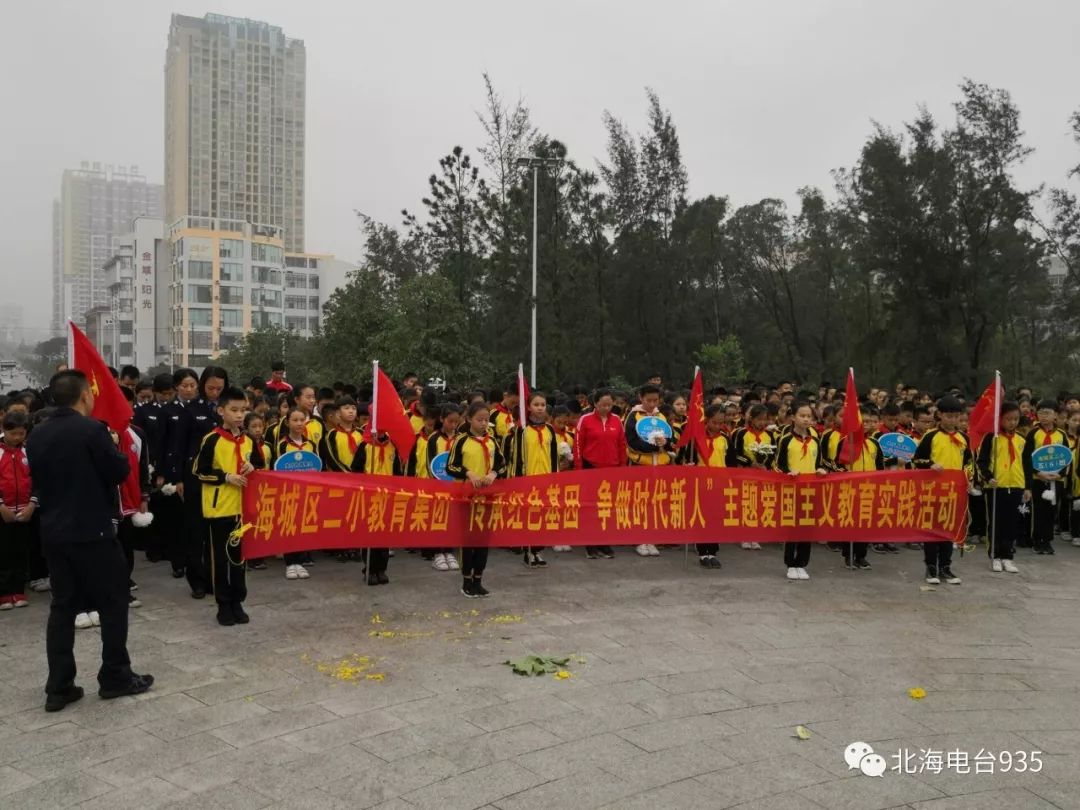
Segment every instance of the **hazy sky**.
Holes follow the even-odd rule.
[[[355,261],[363,252],[354,209],[397,224],[401,207],[416,208],[438,159],[457,143],[473,151],[483,136],[474,113],[483,105],[482,71],[488,71],[505,97],[524,96],[540,129],[564,141],[577,162],[592,167],[605,149],[601,113],[606,108],[637,131],[644,125],[645,85],[654,88],[675,117],[693,195],[727,194],[736,205],[775,195],[791,200],[800,185],[831,186],[830,169],[851,165],[874,120],[896,127],[913,117],[920,102],[948,124],[963,76],[1010,90],[1021,110],[1028,143],[1037,148],[1020,177],[1027,184],[1063,185],[1067,169],[1080,162],[1080,152],[1070,141],[1066,117],[1080,105],[1080,4],[1072,1],[826,2],[813,0],[714,2],[552,0],[541,5],[506,2],[345,2],[341,0],[215,0],[211,5],[185,0],[38,0],[5,5],[6,37],[0,56],[4,124],[0,127],[0,277],[3,299],[23,302],[28,324],[47,324],[51,292],[51,201],[59,195],[61,171],[85,161],[138,166],[153,183],[163,181],[163,67],[170,13],[218,13],[264,20],[305,41],[307,50],[307,249]]]

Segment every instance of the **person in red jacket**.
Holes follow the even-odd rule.
[[[608,389],[598,389],[593,395],[593,410],[582,416],[577,425],[573,450],[574,454],[574,466],[575,470],[618,467],[627,465],[627,447],[624,428],[619,418],[612,413],[614,402],[613,393]],[[586,546],[587,559],[610,558],[614,557],[612,547],[606,546]]]
[[[37,521],[32,519],[37,506],[37,500],[31,496],[32,484],[24,444],[28,429],[28,419],[21,411],[6,413],[3,422],[3,439],[0,443],[0,611],[28,605],[24,585],[29,552],[36,541]]]

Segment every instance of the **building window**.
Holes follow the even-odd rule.
[[[194,285],[190,284],[187,286],[188,294],[187,299],[189,303],[197,303],[208,304],[212,303],[212,289],[210,285]]]
[[[283,263],[284,255],[282,248],[275,246],[256,242],[252,244],[252,255],[253,261],[265,262],[279,265]]]
[[[119,326],[119,331],[120,335],[133,335],[134,331],[134,325],[133,321],[127,320],[121,320]]]
[[[309,317],[309,329],[312,334],[318,334],[320,326],[320,319],[317,317]]]
[[[222,309],[220,313],[221,320],[220,324],[222,328],[238,328],[242,327],[243,321],[242,310],[236,309]]]
[[[239,263],[227,262],[222,262],[220,266],[220,281],[243,282],[244,278],[243,265]]]
[[[285,319],[286,328],[290,331],[295,331],[300,332],[304,331],[306,327],[307,319],[303,317],[291,317],[287,316]]]
[[[285,276],[286,280],[286,287],[297,288],[306,288],[306,277],[304,274],[287,271]]]
[[[211,310],[207,309],[195,309],[193,308],[188,310],[188,323],[193,326],[206,326],[208,327],[212,325]]]
[[[264,328],[272,326],[281,326],[281,314],[277,312],[257,312],[252,314],[253,322],[253,328]]]
[[[311,289],[319,289],[319,279],[318,275],[313,274],[308,277],[308,287]]]
[[[311,296],[308,300],[309,305],[308,308],[312,310],[319,310],[319,296]]]
[[[244,243],[242,240],[230,239],[221,239],[219,247],[219,257],[226,258],[243,259],[244,255]]]
[[[207,350],[211,348],[212,342],[212,336],[210,332],[206,331],[197,331],[191,330],[189,333],[189,343],[191,348],[195,350]]]
[[[253,283],[270,284],[276,286],[281,286],[282,278],[280,270],[274,269],[267,267],[255,266],[253,269]]]
[[[133,344],[130,342],[122,342],[119,344],[120,348],[120,357],[131,357],[133,354]]]
[[[243,304],[243,287],[237,287],[221,285],[220,290],[219,299],[221,304],[231,305],[236,305]]]
[[[287,295],[285,298],[285,309],[290,310],[298,310],[306,308],[306,297],[302,296]]]
[[[221,333],[219,340],[219,350],[228,350],[233,348],[239,340],[240,335],[233,333]]]
[[[212,279],[212,263],[208,261],[188,261],[188,278],[194,280],[208,280]]]
[[[251,302],[253,306],[271,307],[280,309],[282,299],[281,292],[276,290],[252,289]]]

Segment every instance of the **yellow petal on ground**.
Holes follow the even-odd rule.
[[[367,680],[374,681],[382,681],[386,678],[384,673],[369,673],[365,676]]]
[[[379,614],[374,614],[371,619],[371,624],[382,624],[383,622]]]
[[[913,687],[908,690],[908,694],[911,698],[916,700],[920,700],[926,697],[927,694],[924,688],[918,687]]]
[[[554,673],[554,678],[561,680],[565,680],[571,678],[572,676],[570,672],[565,670],[561,670]]]
[[[812,737],[811,732],[805,726],[801,725],[797,725],[795,729],[795,737],[798,739],[803,741],[808,740]]]
[[[490,623],[501,624],[519,623],[523,621],[522,616],[509,614],[502,615],[498,615],[493,617],[488,620]]]

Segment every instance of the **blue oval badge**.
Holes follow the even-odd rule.
[[[886,457],[898,459],[903,462],[911,461],[917,449],[917,442],[906,434],[895,432],[882,435],[877,439],[882,452]]]
[[[447,473],[447,465],[449,458],[449,452],[443,452],[436,455],[431,461],[429,467],[430,473],[433,478],[443,481],[451,481],[455,480]]]
[[[274,462],[274,470],[292,472],[313,471],[317,472],[322,470],[322,462],[318,455],[309,451],[297,451],[287,452]]]
[[[652,439],[655,435],[660,434],[666,439],[671,439],[673,434],[671,427],[667,421],[662,418],[655,416],[647,416],[638,420],[636,426],[636,432],[639,438],[648,443],[653,443]]]
[[[1036,472],[1049,473],[1058,473],[1070,464],[1072,460],[1072,451],[1064,445],[1052,444],[1039,447],[1033,451],[1031,457],[1032,467]]]

